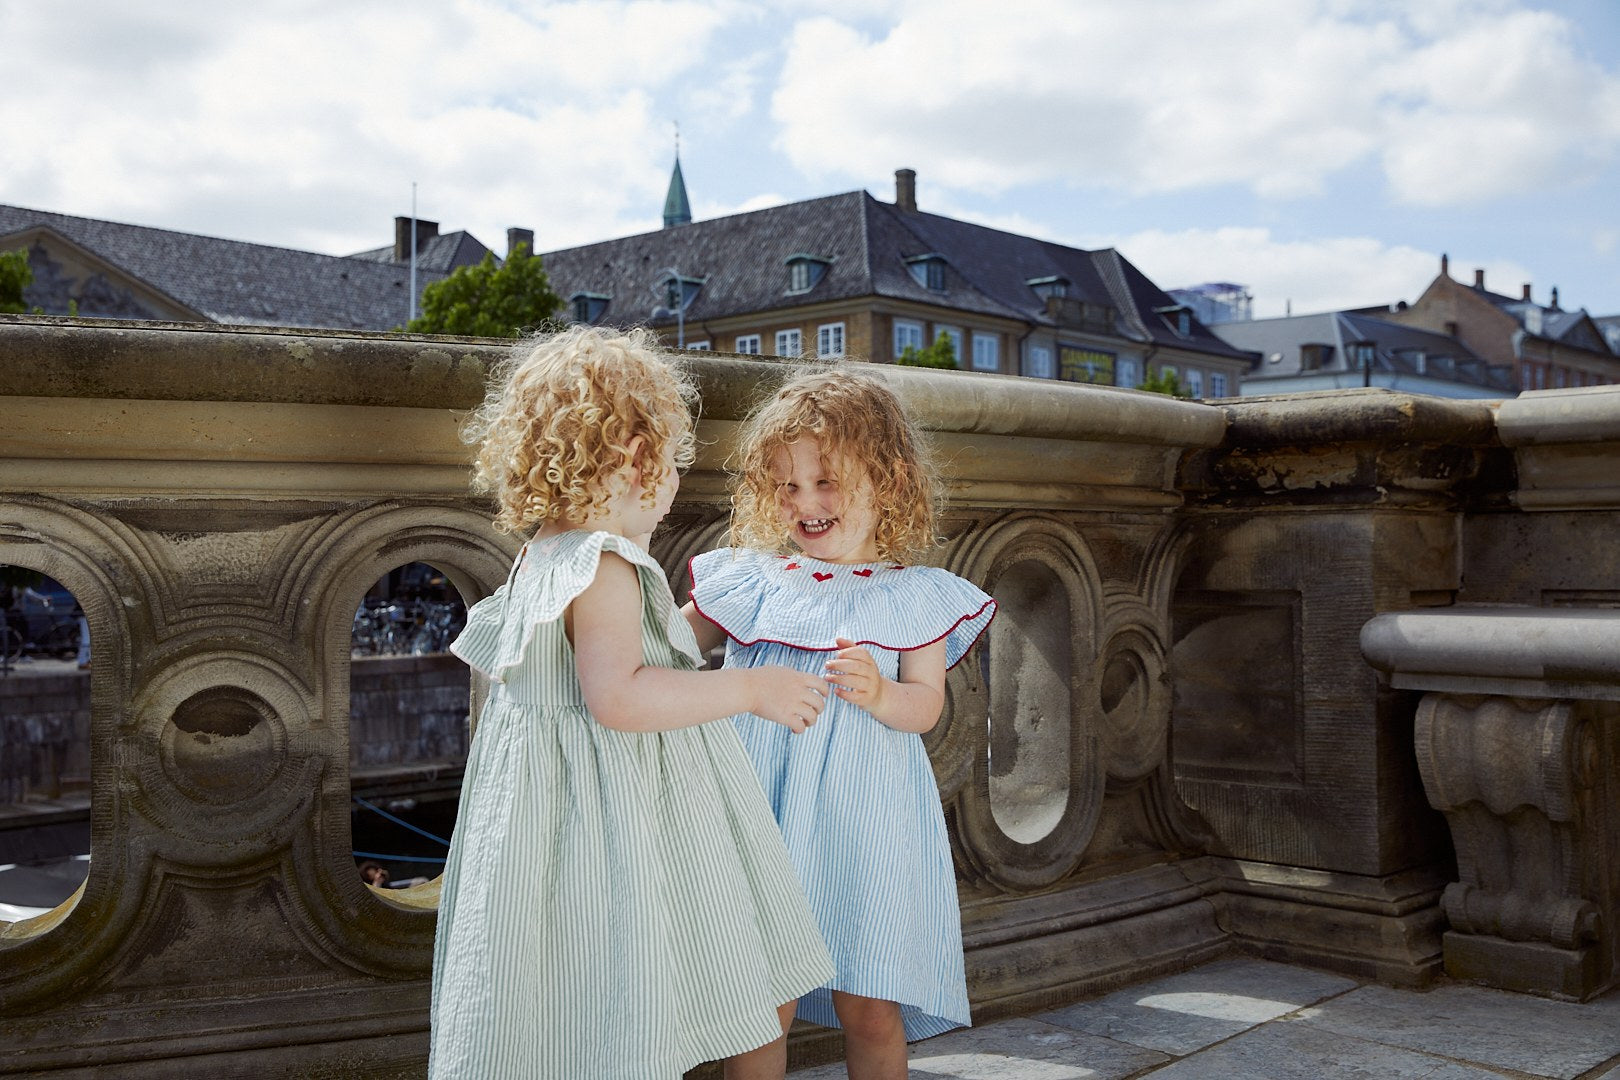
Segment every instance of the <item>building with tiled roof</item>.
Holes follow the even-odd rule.
[[[1452,398],[1499,398],[1515,396],[1516,388],[1509,365],[1490,365],[1453,337],[1357,312],[1345,311],[1224,323],[1214,327],[1216,333],[1236,347],[1258,355],[1254,369],[1243,377],[1242,391],[1245,396],[1370,386]]]
[[[914,173],[899,170],[894,204],[857,190],[543,254],[550,281],[576,321],[626,325],[651,324],[683,347],[793,356],[850,356],[891,363],[909,346],[920,348],[943,336],[952,339],[960,368],[1134,386],[1147,374],[1171,369],[1198,396],[1234,396],[1251,357],[1219,338],[1114,249],[1087,251],[921,211],[916,206]]]
[[[336,256],[4,205],[0,205],[0,251],[26,249],[34,279],[24,292],[24,303],[47,314],[363,330],[390,330],[405,325],[412,309],[408,252],[411,218],[396,218],[396,244],[353,256]],[[416,292],[460,266],[478,262],[487,249],[465,232],[438,235],[436,223],[417,220]]]
[[[1483,270],[1476,270],[1474,284],[1468,287],[1450,277],[1448,259],[1442,255],[1440,272],[1416,302],[1381,315],[1391,321],[1453,336],[1490,365],[1510,367],[1514,385],[1523,390],[1620,383],[1620,355],[1599,324],[1584,310],[1562,310],[1555,287],[1546,306],[1533,301],[1531,284],[1524,284],[1520,298],[1488,291]]]

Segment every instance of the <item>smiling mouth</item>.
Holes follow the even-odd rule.
[[[799,524],[801,531],[808,536],[818,536],[828,531],[836,523],[836,519],[811,519],[809,520],[801,520]]]

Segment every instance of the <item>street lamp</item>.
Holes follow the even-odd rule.
[[[1363,373],[1363,387],[1370,387],[1371,376],[1376,356],[1376,347],[1375,342],[1368,340],[1354,342],[1351,347],[1354,361]]]
[[[666,267],[651,286],[655,294],[661,296],[665,302],[653,308],[649,316],[655,321],[674,315],[677,320],[677,349],[684,349],[684,315],[685,303],[683,279],[678,270],[672,267]]]

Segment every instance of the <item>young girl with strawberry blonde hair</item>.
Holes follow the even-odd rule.
[[[875,379],[841,366],[792,378],[746,422],[741,439],[731,528],[736,547],[702,554],[691,560],[692,602],[685,610],[702,648],[726,645],[725,669],[744,671],[775,663],[826,677],[835,693],[816,728],[791,738],[762,716],[745,712],[735,718],[838,971],[833,980],[798,1001],[800,1018],[844,1029],[847,1073],[854,1080],[884,1080],[906,1076],[906,1043],[969,1024],[955,878],[940,798],[921,735],[935,727],[943,707],[946,670],[961,660],[994,615],[995,601],[971,584],[941,569],[907,563],[934,547],[940,489],[917,432],[894,393]]]

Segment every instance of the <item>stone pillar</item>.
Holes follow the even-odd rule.
[[[1454,978],[1549,996],[1585,1000],[1615,984],[1620,913],[1620,613],[1467,608],[1377,617],[1362,634],[1365,654],[1397,687],[1428,690],[1416,710],[1415,749],[1429,803],[1445,814],[1456,850],[1458,879],[1447,886],[1441,904],[1450,928],[1443,936],[1445,969]]]

